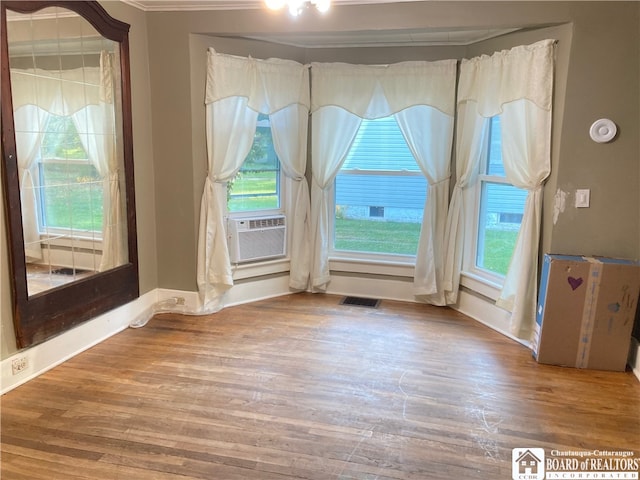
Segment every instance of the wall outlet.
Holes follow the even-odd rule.
[[[184,297],[175,297],[176,303],[176,305],[180,306],[184,306],[186,301]]]
[[[29,364],[27,355],[22,357],[16,358],[12,360],[12,374],[15,375],[22,372],[27,369]]]

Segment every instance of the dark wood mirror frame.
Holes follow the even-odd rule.
[[[134,184],[133,148],[128,34],[129,25],[113,18],[95,1],[17,1],[3,0],[0,5],[2,26],[0,62],[2,137],[2,171],[12,285],[13,313],[18,348],[28,347],[42,342],[107,311],[131,301],[139,296]],[[79,14],[90,23],[104,37],[119,44],[121,77],[123,142],[128,242],[128,263],[77,281],[33,295],[28,294],[27,277],[24,246],[17,156],[7,38],[7,10],[23,13],[31,13],[52,6],[63,7]]]

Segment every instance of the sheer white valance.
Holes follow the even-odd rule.
[[[102,103],[112,103],[112,80],[110,76],[104,77],[100,67],[84,67],[80,68],[62,71],[57,71],[38,69],[11,69],[13,109],[16,110],[25,105],[34,105],[53,115],[62,116],[68,116],[73,114],[89,105],[98,105]],[[103,81],[108,83],[106,87],[101,87]]]
[[[273,58],[264,60],[218,53],[212,47],[208,52],[208,61],[205,104],[209,104],[230,97],[244,97],[248,99],[248,108],[264,114],[269,114],[293,104],[299,104],[309,108],[310,98],[308,76],[308,68],[294,61]]]
[[[477,105],[478,114],[484,117],[490,117],[500,114],[504,104],[525,98],[543,110],[550,111],[552,103],[553,65],[554,52],[553,48],[554,40],[544,40],[531,45],[519,46],[512,49],[497,52],[490,56],[486,55],[462,61],[460,67],[460,75],[458,87],[458,104],[473,100]]]
[[[430,106],[452,117],[455,109],[455,88],[456,60],[445,60],[433,62],[412,61],[388,65],[353,65],[341,63],[311,63],[313,78],[311,113],[324,106],[337,106],[361,118],[372,119],[385,117],[399,112],[411,106],[424,105]]]

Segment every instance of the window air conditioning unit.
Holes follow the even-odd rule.
[[[284,215],[248,218],[228,218],[228,241],[231,263],[242,263],[284,256],[286,252],[286,227]]]

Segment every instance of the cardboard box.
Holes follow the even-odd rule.
[[[640,289],[640,263],[634,261],[600,257],[589,257],[547,254],[544,259],[532,348],[534,357],[541,363],[592,369],[624,371],[626,366]]]

